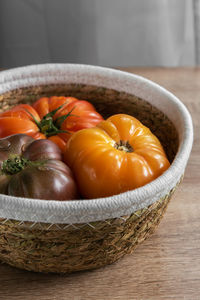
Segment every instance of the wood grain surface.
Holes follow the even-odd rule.
[[[175,194],[162,221],[154,235],[137,248],[133,254],[126,256],[115,264],[93,271],[76,273],[70,275],[38,274],[16,269],[0,263],[0,299],[5,300],[9,299],[24,300],[57,300],[70,299],[75,300],[92,299],[99,300],[126,299],[142,300],[175,299],[200,300],[200,170],[200,74],[200,68],[124,68],[123,70],[144,76],[160,84],[178,96],[191,112],[193,120],[195,132],[193,151],[188,164],[183,182]]]

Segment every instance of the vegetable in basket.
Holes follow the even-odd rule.
[[[94,198],[110,196],[114,195],[143,186],[161,175],[170,165],[162,146],[158,139],[152,134],[150,130],[139,121],[131,116],[123,114],[118,114],[110,117],[93,128],[80,130],[72,135],[67,144],[64,154],[64,160],[71,168],[74,174],[80,191],[83,197],[90,198]]]
[[[92,104],[87,101],[77,99],[73,97],[54,96],[52,97],[44,97],[39,99],[31,106],[27,104],[20,104],[7,111],[0,114],[0,138],[15,134],[21,133],[26,134],[36,139],[43,139],[48,138],[57,144],[62,151],[72,133],[84,128],[89,128],[94,126],[98,123],[103,120],[102,116],[97,112]]]
[[[17,134],[1,139],[0,140],[0,193],[14,196],[32,198],[52,200],[65,200],[76,199],[79,197],[76,185],[71,170],[65,163],[61,161],[62,156],[59,148],[56,144],[49,140],[35,140],[30,136],[23,134]]]

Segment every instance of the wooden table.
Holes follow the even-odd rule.
[[[200,114],[200,68],[124,68],[124,70],[144,76],[160,84],[178,96],[188,108],[192,115],[195,129],[195,136],[193,149],[183,182],[175,194],[162,221],[155,234],[138,247],[133,254],[126,256],[115,264],[98,270],[87,272],[82,272],[70,275],[47,275],[28,272],[16,269],[3,264],[0,265],[0,299],[46,300],[57,299],[83,300],[88,299],[102,300],[121,299],[125,300],[130,299],[138,300],[183,299],[193,300],[200,299],[200,170],[200,124],[199,120]]]

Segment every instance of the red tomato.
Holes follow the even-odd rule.
[[[22,133],[26,134],[36,139],[43,139],[48,138],[58,145],[63,152],[66,144],[71,134],[81,129],[93,127],[103,120],[102,116],[97,112],[92,104],[84,100],[79,100],[73,97],[54,96],[49,98],[45,97],[39,99],[31,106],[27,104],[20,104],[9,110],[0,114],[0,138],[15,134]]]

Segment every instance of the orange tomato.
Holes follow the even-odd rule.
[[[81,130],[75,133],[68,141],[64,154],[64,160],[70,166],[73,171],[81,193],[84,198],[94,198],[110,196],[140,187],[150,182],[162,174],[170,165],[162,146],[159,141],[151,132],[151,131],[135,118],[131,116],[122,114],[112,116],[98,124],[95,128]]]
[[[98,123],[103,120],[102,116],[97,112],[92,104],[87,101],[77,99],[73,97],[61,97],[54,96],[52,97],[43,97],[38,100],[31,106],[27,104],[20,104],[7,111],[0,114],[0,139],[10,135],[21,133],[26,134],[36,139],[43,139],[48,138],[58,145],[61,150],[63,151],[68,140],[72,133],[84,128],[89,128],[94,126]]]

